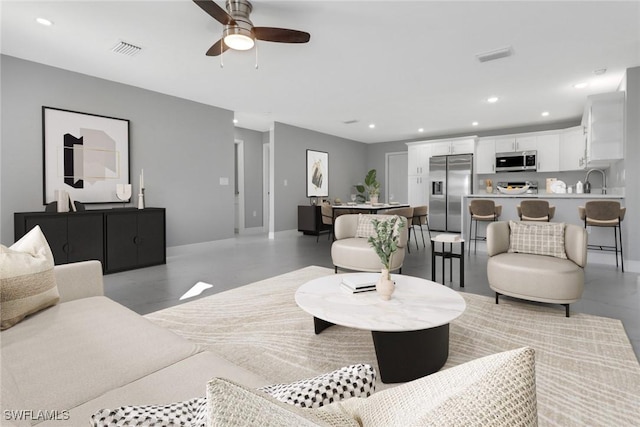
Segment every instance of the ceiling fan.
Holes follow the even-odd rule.
[[[310,34],[302,31],[288,29],[268,27],[255,27],[249,17],[252,10],[252,4],[247,0],[226,0],[226,11],[219,6],[212,0],[193,0],[198,6],[224,26],[222,38],[215,43],[206,53],[207,56],[218,56],[228,49],[241,50],[250,50],[255,44],[255,40],[285,43],[307,43],[310,39]]]

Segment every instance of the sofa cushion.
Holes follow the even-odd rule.
[[[338,427],[361,426],[355,420],[339,411],[333,410],[302,408],[280,402],[263,392],[245,387],[225,379],[215,378],[207,383],[208,426],[215,427],[270,427],[295,426],[299,427],[310,426],[334,426]]]
[[[19,387],[27,409],[40,410],[46,409],[67,410],[97,397],[104,393],[152,373],[198,352],[198,347],[173,333],[156,325],[130,310],[104,297],[91,297],[60,304],[38,313],[2,333],[1,349],[2,363],[13,375]]]
[[[325,408],[334,410],[338,407],[365,426],[369,427],[406,426],[410,425],[484,427],[507,426],[537,426],[537,400],[536,395],[534,350],[530,348],[521,348],[481,358],[377,393],[366,399],[351,399],[333,404]]]
[[[563,259],[567,259],[565,248],[565,238],[564,240],[565,227],[565,223],[528,223],[509,221],[510,233],[510,239],[509,252],[514,253],[522,253],[551,256]]]
[[[382,267],[380,259],[366,239],[360,238],[349,238],[334,241],[331,247],[331,255],[334,264],[344,268],[361,271],[366,271],[379,272]]]
[[[559,258],[527,254],[503,253],[489,258],[487,265],[487,276],[491,289],[501,294],[534,301],[563,304],[571,303],[580,299],[584,288],[584,270],[569,259],[565,260]]]
[[[74,408],[70,412],[70,420],[75,425],[86,426],[93,414],[104,408],[118,408],[125,405],[143,406],[148,405],[164,405],[174,402],[184,401],[205,396],[207,382],[213,377],[222,377],[231,379],[252,388],[256,388],[271,384],[267,380],[209,351],[204,351],[177,362],[137,380],[106,392],[100,396]],[[37,427],[68,427],[69,423],[57,423],[52,421],[41,424]]]
[[[4,330],[13,326],[29,315],[56,304],[59,300],[59,295],[56,285],[54,273],[54,258],[47,242],[39,226],[36,226],[10,247],[0,245],[0,309],[1,319],[0,330]]]

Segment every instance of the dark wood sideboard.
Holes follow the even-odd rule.
[[[146,208],[141,210],[133,208],[116,208],[63,213],[49,212],[14,213],[14,233],[16,241],[36,225],[40,226],[51,248],[54,257],[55,265],[88,260],[98,260],[102,262],[104,273],[110,273],[166,263],[166,220],[164,208]]]
[[[318,235],[322,233],[329,233],[330,228],[322,223],[321,207],[317,205],[298,205],[298,231],[302,232],[306,235]]]

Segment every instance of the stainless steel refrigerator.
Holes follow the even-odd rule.
[[[472,189],[473,165],[473,154],[462,154],[460,155],[438,156],[431,157],[429,174],[430,180],[429,203],[429,225],[430,229],[438,231],[461,232],[462,210],[462,196],[470,194]]]

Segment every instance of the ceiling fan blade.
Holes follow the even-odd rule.
[[[253,30],[257,39],[265,41],[288,43],[307,43],[310,39],[310,34],[306,32],[296,30],[268,27],[254,27]]]
[[[223,9],[219,6],[212,0],[193,0],[198,6],[215,19],[219,22],[224,25],[235,25],[236,23],[234,19]]]
[[[220,39],[213,45],[209,49],[206,53],[207,56],[218,56],[225,51],[229,49],[229,47],[224,43],[223,39]]]

